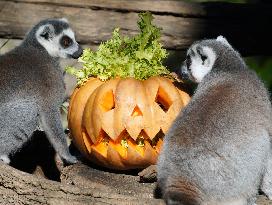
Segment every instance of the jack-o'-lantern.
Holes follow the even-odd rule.
[[[119,79],[121,78],[114,79],[104,82],[95,78],[90,78],[88,82],[80,88],[75,90],[70,102],[69,111],[69,127],[75,143],[81,152],[88,158],[106,167],[117,169],[125,169],[146,167],[151,164],[155,164],[162,144],[162,138],[169,128],[171,124],[184,106],[189,102],[189,95],[175,87],[169,79],[161,77],[152,77],[144,81],[138,80],[133,78]]]
[[[103,166],[113,169],[122,169],[143,168],[156,163],[159,152],[163,142],[163,137],[181,110],[188,102],[190,98],[188,94],[174,86],[173,82],[169,79],[170,73],[162,64],[162,61],[167,55],[166,51],[158,41],[160,34],[160,29],[151,24],[152,18],[151,13],[144,13],[139,15],[141,19],[138,23],[141,32],[132,38],[121,38],[118,28],[114,31],[112,39],[100,45],[98,51],[94,52],[89,49],[85,49],[79,61],[83,63],[83,69],[79,70],[72,68],[67,69],[70,73],[75,74],[78,78],[79,85],[75,90],[71,98],[68,116],[68,122],[71,135],[76,146],[85,157]]]

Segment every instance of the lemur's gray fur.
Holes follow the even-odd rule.
[[[158,185],[167,204],[174,205],[250,205],[254,204],[259,187],[271,200],[272,196],[272,169],[271,146],[271,116],[272,112],[268,91],[253,71],[249,70],[240,56],[221,35],[218,39],[205,40],[194,43],[188,50],[186,59],[181,71],[192,80],[199,84],[191,100],[175,121],[164,139],[164,144],[158,162]]]
[[[82,49],[75,40],[74,33],[71,29],[66,19],[48,19],[42,21],[32,28],[23,41],[18,47],[0,57],[0,139],[0,159],[6,163],[10,162],[9,156],[19,150],[25,142],[29,140],[35,130],[40,126],[46,133],[50,142],[65,163],[69,164],[77,162],[76,158],[69,153],[66,139],[61,122],[60,107],[64,99],[65,87],[63,77],[63,72],[59,65],[59,58],[78,58],[82,53]]]

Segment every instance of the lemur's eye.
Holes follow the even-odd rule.
[[[192,63],[192,62],[191,58],[188,54],[186,58],[186,63],[187,69],[190,69],[190,67]]]
[[[66,48],[72,45],[73,42],[71,38],[65,35],[66,36],[64,36],[61,38],[61,42],[60,42],[63,47]]]

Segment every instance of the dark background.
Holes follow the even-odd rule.
[[[245,60],[248,66],[256,71],[257,73],[262,79],[271,92],[272,90],[272,57],[270,56],[251,56],[249,57],[244,57]],[[191,2],[220,2],[239,3],[247,3],[268,4],[272,4],[272,1],[270,0],[208,0],[210,1],[204,0],[186,0],[184,1]],[[266,28],[268,29],[272,29],[272,19],[271,21],[271,27]],[[254,28],[251,29],[254,30]]]

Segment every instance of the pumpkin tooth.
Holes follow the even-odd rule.
[[[93,144],[92,149],[96,150],[96,152],[100,153],[103,157],[107,158],[107,155],[108,145],[104,143],[99,143],[94,145]]]
[[[151,138],[151,140],[155,138],[157,134],[160,130],[161,129],[159,125],[154,126],[150,125],[149,125],[145,127],[144,130],[147,135],[150,140]]]
[[[119,167],[124,167],[123,160],[122,156],[119,153],[115,148],[116,147],[112,144],[114,143],[109,143],[108,149],[107,152],[108,156],[107,160],[110,165],[113,165]]]
[[[155,164],[157,160],[158,155],[157,153],[153,148],[148,142],[146,142],[145,149],[145,157],[148,161],[148,164]]]
[[[144,156],[145,148],[146,147],[143,147],[136,145],[134,140],[133,139],[129,139],[128,142],[128,146],[136,150],[140,155],[141,156],[143,157]]]
[[[129,145],[125,146],[119,143],[111,143],[113,142],[110,143],[113,148],[119,153],[122,158],[127,158],[127,150],[128,146]]]
[[[135,141],[139,135],[144,127],[143,124],[143,120],[142,116],[138,116],[131,118],[126,124],[126,129],[128,133],[131,137],[131,139],[132,137]]]
[[[107,158],[105,156],[101,155],[101,153],[99,151],[92,147],[93,148],[92,151],[92,152],[89,159],[92,159],[90,160],[94,161],[99,164],[103,166],[108,166]]]
[[[130,141],[128,142],[127,157],[130,160],[127,160],[126,164],[131,165],[129,166],[138,164],[138,162],[143,162],[145,160],[142,154],[137,150],[136,149],[137,146]],[[141,147],[140,149],[142,149]]]
[[[87,149],[90,154],[92,150],[92,146],[93,144],[90,138],[86,132],[84,131],[83,130],[82,135],[83,141],[85,146]]]
[[[138,151],[141,155],[143,157],[145,153],[145,147],[143,147],[135,146],[136,151]]]

